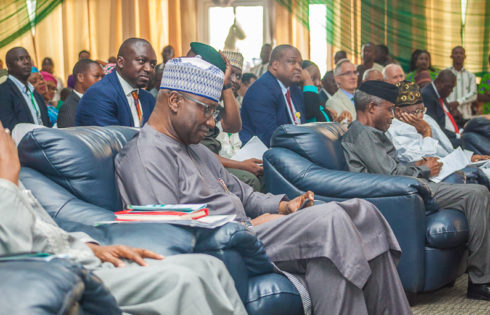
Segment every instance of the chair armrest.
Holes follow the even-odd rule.
[[[361,198],[365,199],[370,198],[378,198],[405,195],[419,194],[424,201],[426,209],[432,211],[437,209],[437,206],[431,195],[430,189],[424,182],[412,177],[384,175],[380,174],[358,173],[336,170],[330,170],[314,164],[307,159],[289,150],[282,148],[274,148],[267,151],[264,155],[264,170],[267,177],[273,168],[295,187],[301,190],[312,190],[315,194],[340,199]]]
[[[50,261],[36,260],[16,260],[0,262],[0,292],[0,309],[7,314],[60,314],[77,313],[82,310],[88,314],[122,314],[115,299],[103,285],[100,279],[90,272],[86,270],[79,264],[63,259],[56,258]]]

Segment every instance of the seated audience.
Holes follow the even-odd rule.
[[[158,72],[159,70],[163,71],[164,66],[167,61],[173,58],[174,58],[174,54],[175,52],[173,46],[169,45],[168,45],[163,48],[161,53],[162,59],[162,63],[157,65],[155,68],[157,70],[154,72]],[[159,86],[159,84],[157,89],[158,91]]]
[[[64,102],[71,93],[73,90],[70,88],[63,88],[60,93],[60,99],[59,99],[57,104],[56,107],[58,110],[59,111],[62,106]]]
[[[298,85],[301,81],[302,77],[302,60],[300,52],[294,47],[289,45],[279,45],[272,52],[268,71],[257,80],[248,90],[243,100],[241,111],[242,125],[240,136],[242,143],[246,143],[254,135],[258,137],[268,148],[270,145],[270,138],[277,127],[283,124],[293,124],[297,125],[305,122],[305,112],[302,92]]]
[[[430,75],[430,72],[426,70],[425,70],[418,72],[414,77],[414,81],[418,86],[421,89],[428,85],[432,82],[432,79]]]
[[[338,86],[335,80],[333,70],[329,70],[331,71],[326,72],[322,79],[322,86],[319,93],[320,101],[320,105],[325,106],[327,101],[338,91]]]
[[[92,271],[104,282],[116,300],[123,312],[134,314],[246,314],[231,277],[222,263],[212,256],[194,254],[178,255],[165,258],[148,250],[120,245],[102,246],[83,232],[67,233],[58,226],[29,191],[25,189],[19,179],[20,164],[17,155],[16,145],[0,123],[0,151],[2,155],[0,162],[0,230],[2,234],[0,241],[0,255],[12,255],[30,252],[41,252],[56,255],[68,255],[71,259]]]
[[[388,83],[395,84],[404,80],[405,80],[405,74],[403,70],[400,65],[396,64],[389,64],[383,69],[382,73],[384,78],[384,81]]]
[[[233,160],[232,158],[240,149],[242,145],[238,132],[233,133],[224,131],[222,124],[227,118],[221,118],[216,124],[216,132],[212,132],[216,134],[216,140],[219,144],[218,159],[229,172],[237,177],[238,179],[252,187],[256,191],[260,191],[264,188],[262,160],[253,158],[242,161]],[[243,61],[244,59],[241,53],[226,50],[222,52],[225,58],[225,62],[231,66],[231,72],[230,76],[231,90],[236,100],[241,84]],[[231,107],[229,105],[220,103],[220,110],[225,111]],[[240,108],[240,103],[236,101],[230,105]],[[206,136],[206,140],[201,143],[206,145],[210,139]],[[227,81],[225,77],[225,82]]]
[[[183,203],[206,203],[212,214],[235,214],[237,221],[250,227],[265,246],[268,255],[281,269],[296,274],[291,276],[302,280],[294,282],[303,296],[309,292],[313,314],[411,314],[395,265],[400,249],[390,227],[374,205],[366,201],[357,199],[343,202],[333,202],[310,207],[297,211],[304,202],[312,203],[314,196],[310,191],[290,201],[283,195],[274,195],[255,192],[227,172],[213,153],[199,143],[204,137],[208,129],[214,127],[215,121],[213,117],[222,90],[224,75],[218,68],[199,58],[177,58],[167,62],[155,108],[148,122],[134,138],[120,152],[115,158],[116,178],[123,204]],[[300,55],[294,47],[281,45],[275,48],[271,58],[270,71],[293,71],[287,83],[295,82],[300,79]],[[271,72],[267,72],[252,85],[250,90],[265,78],[279,85]],[[179,74],[194,72],[192,83]],[[281,60],[285,57],[292,62],[286,63]],[[350,240],[343,243],[335,240]],[[326,286],[336,289],[330,291]]]
[[[307,122],[317,122],[328,121],[326,122],[335,121],[340,122],[345,119],[350,115],[346,110],[339,115],[334,110],[325,108],[320,99],[319,92],[322,88],[322,84],[320,78],[320,70],[316,64],[308,60],[304,60],[302,66],[303,70],[302,75],[302,80],[301,85],[303,92],[305,108]]]
[[[415,82],[415,76],[418,72],[426,70],[429,71],[432,80],[436,80],[437,74],[436,70],[432,67],[431,62],[431,57],[429,52],[425,50],[416,49],[412,54],[411,58],[410,67],[409,69],[411,72],[407,74],[406,79],[410,81]]]
[[[486,72],[482,77],[479,85],[478,86],[478,101],[484,103],[480,113],[485,115],[490,114],[490,72]],[[490,65],[490,55],[489,53],[488,59]]]
[[[423,98],[424,104],[427,108],[427,115],[431,116],[445,133],[450,140],[454,147],[460,146],[461,142],[459,138],[459,128],[453,116],[449,110],[446,98],[449,95],[456,84],[456,77],[450,70],[443,70],[438,75],[435,80],[420,90]]]
[[[9,50],[6,55],[6,64],[8,68],[8,79],[0,85],[0,120],[6,128],[12,130],[17,123],[30,123],[39,125],[50,126],[47,108],[44,102],[44,98],[35,90],[32,84],[27,82],[32,70],[32,62],[29,54],[23,47],[16,47]]]
[[[159,90],[162,74],[163,74],[164,64],[161,64],[163,65],[159,67],[157,66],[155,71],[153,75],[148,83],[148,85],[147,89],[155,99],[157,95]]]
[[[63,82],[61,78],[57,76],[54,76],[54,65],[53,60],[49,57],[43,58],[41,71],[47,72],[51,74],[55,77],[57,84],[57,89],[54,97],[53,100],[56,104],[59,99],[60,99],[60,93],[64,86],[63,87]]]
[[[451,56],[453,62],[453,66],[448,68],[456,77],[456,85],[451,93],[447,98],[447,100],[450,110],[457,110],[462,116],[462,120],[457,122],[460,128],[463,128],[464,122],[472,118],[473,114],[472,109],[472,104],[477,98],[477,88],[474,74],[464,68],[464,62],[466,58],[465,49],[461,46],[457,46],[452,49]]]
[[[255,66],[250,69],[250,72],[255,74],[257,78],[260,78],[264,73],[268,71],[269,62],[271,57],[272,47],[272,45],[267,43],[262,46],[260,54],[261,63]]]
[[[76,63],[73,69],[73,75],[75,82],[75,87],[64,102],[62,107],[60,108],[57,120],[57,124],[58,128],[73,127],[75,126],[75,120],[77,107],[80,100],[88,88],[103,78],[104,74],[102,69],[98,63],[90,59],[82,59]]]
[[[447,151],[445,147],[433,136],[433,131],[430,124],[425,120],[424,115],[426,111],[420,91],[418,87],[415,83],[408,81],[404,81],[397,84],[399,88],[399,95],[395,104],[394,114],[394,118],[391,125],[388,130],[387,134],[392,142],[396,150],[396,157],[402,162],[415,162],[421,160],[425,157],[435,156],[436,157],[444,157],[454,150]],[[478,155],[473,155],[471,159],[472,162],[489,159],[490,156]]]
[[[86,50],[83,50],[78,53],[79,60],[87,59],[90,59],[90,52]],[[73,74],[70,74],[67,80],[67,86],[70,88],[74,89],[75,80],[74,79]]]
[[[400,162],[396,156],[396,151],[392,143],[385,133],[389,128],[394,117],[394,106],[400,93],[397,87],[388,83],[376,81],[368,81],[361,85],[355,96],[355,104],[358,118],[350,126],[349,130],[342,136],[341,143],[349,170],[353,172],[408,176],[417,177],[429,187],[435,200],[441,209],[449,208],[459,210],[465,214],[469,224],[468,259],[468,271],[469,277],[467,297],[477,299],[490,300],[490,235],[489,231],[490,209],[490,193],[485,186],[473,184],[461,184],[433,183],[426,180],[431,176],[438,175],[442,164],[434,157],[426,158],[416,162],[406,163]]]
[[[116,125],[136,127],[141,127],[146,123],[154,107],[155,99],[149,92],[143,89],[147,84],[154,71],[156,60],[155,52],[148,41],[138,38],[129,38],[123,42],[118,52],[116,70],[106,76],[87,90],[81,99],[77,107],[75,122],[75,126],[99,126]]]
[[[375,46],[373,43],[369,42],[362,46],[362,54],[361,56],[362,60],[362,64],[361,64],[357,66],[357,70],[359,74],[358,79],[358,84],[359,86],[362,82],[364,72],[370,69],[374,69],[379,71],[383,71],[383,66],[375,62]]]
[[[382,72],[376,69],[372,68],[365,71],[362,78],[362,82],[369,81],[384,81],[384,78]]]
[[[236,99],[240,106],[241,107],[244,95],[250,86],[252,84],[257,80],[257,76],[255,74],[251,73],[243,73],[242,76],[241,80],[240,89],[238,90],[238,94],[236,97]]]
[[[0,84],[4,83],[7,80],[8,76],[8,71],[5,69],[4,68],[3,60],[1,58],[0,60]]]
[[[342,59],[335,65],[334,74],[335,80],[339,88],[337,92],[327,101],[326,108],[335,110],[337,113],[341,113],[345,111],[349,112],[350,116],[346,121],[349,122],[356,118],[356,114],[353,102],[353,95],[357,87],[358,76],[359,74],[354,65],[350,61],[349,59]]]
[[[42,74],[43,79],[46,83],[46,90],[43,96],[48,110],[48,114],[51,126],[56,124],[58,112],[56,108],[57,102],[54,102],[54,98],[57,90],[57,82],[54,76],[47,72],[41,71],[41,76]]]

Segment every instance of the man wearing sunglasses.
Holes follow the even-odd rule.
[[[348,59],[341,59],[336,65],[334,71],[334,78],[339,88],[335,94],[326,102],[326,107],[340,113],[345,111],[349,113],[348,117],[346,122],[350,123],[351,121],[356,119],[356,112],[353,100],[355,90],[357,89],[359,72],[356,69],[355,65]]]

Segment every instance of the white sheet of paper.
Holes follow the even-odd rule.
[[[262,160],[262,157],[265,152],[268,148],[265,145],[257,136],[253,136],[231,159],[234,160],[239,161],[243,161],[252,158],[254,158]]]
[[[443,164],[440,172],[438,176],[433,177],[429,178],[434,182],[438,183],[448,176],[455,172],[464,168],[471,162],[461,148],[458,148],[451,153],[440,160]]]

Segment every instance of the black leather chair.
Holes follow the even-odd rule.
[[[62,228],[68,231],[84,231],[103,244],[122,244],[150,249],[166,256],[175,254],[196,252],[209,254],[217,257],[224,262],[235,281],[235,285],[249,314],[302,314],[303,310],[300,296],[296,289],[286,277],[272,272],[273,267],[266,255],[262,243],[242,225],[237,223],[229,223],[216,230],[200,229],[161,223],[112,224],[93,226],[98,222],[115,220],[113,212],[121,209],[121,202],[115,182],[113,158],[119,151],[137,132],[134,128],[116,127],[84,127],[61,129],[37,129],[28,133],[19,144],[19,154],[22,166],[21,179],[23,183],[36,197],[48,212]]]
[[[465,215],[455,210],[439,211],[427,186],[422,182],[412,177],[353,173],[348,171],[339,139],[345,131],[345,127],[335,123],[315,123],[298,126],[288,125],[280,126],[273,135],[271,141],[271,149],[264,154],[264,169],[267,189],[272,193],[285,193],[291,198],[311,189],[315,194],[315,199],[326,201],[336,201],[357,198],[365,199],[376,205],[389,223],[399,242],[403,252],[398,267],[400,277],[404,287],[411,299],[418,292],[434,290],[451,283],[462,273],[465,267],[465,245],[468,238],[468,229]]]

